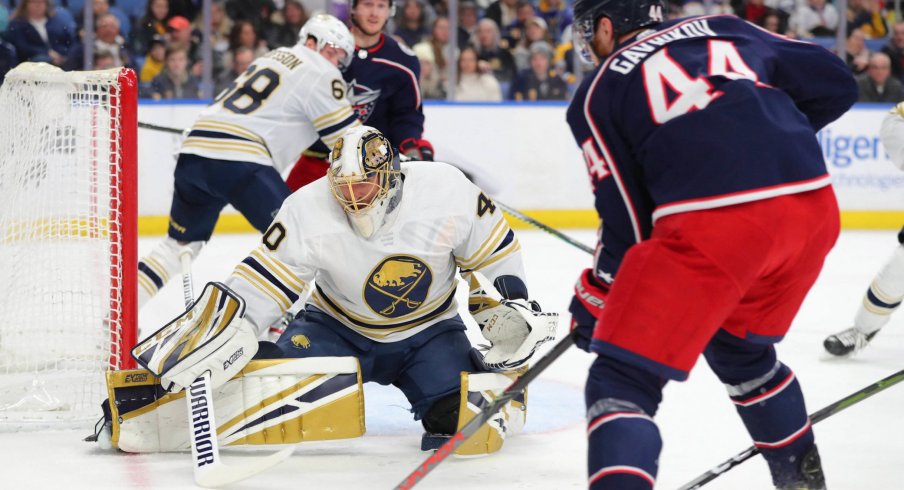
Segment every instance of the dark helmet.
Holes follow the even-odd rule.
[[[597,21],[602,17],[608,17],[612,23],[616,35],[625,34],[640,28],[660,24],[663,20],[664,0],[575,0],[573,7],[573,15],[574,19],[573,34],[577,42],[587,48],[591,47]],[[586,52],[581,56],[589,56]]]

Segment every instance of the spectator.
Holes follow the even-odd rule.
[[[525,0],[519,0],[517,6],[516,15],[516,19],[513,23],[509,24],[502,29],[502,36],[507,42],[508,49],[513,50],[519,44],[520,44],[525,36],[525,32],[528,24],[536,15],[533,6]]]
[[[891,73],[899,80],[904,81],[904,22],[897,22],[892,29],[892,35],[881,51],[891,58]]]
[[[168,47],[184,49],[188,58],[189,66],[195,66],[200,67],[200,33],[195,32],[190,22],[185,17],[179,16],[174,16],[167,21],[168,35]],[[200,68],[194,68],[195,71]]]
[[[418,58],[424,57],[417,54],[429,52],[433,59],[435,68],[440,81],[441,86],[445,87],[447,74],[446,67],[449,59],[455,59],[454,54],[450,51],[454,48],[449,45],[449,26],[447,18],[440,16],[435,19],[431,31],[431,36],[412,48]]]
[[[877,52],[870,56],[869,63],[866,74],[858,76],[859,96],[858,102],[879,102],[896,103],[904,101],[904,85],[898,80],[891,76],[891,63],[889,58],[885,53]]]
[[[266,28],[270,26],[270,17],[276,9],[275,3],[271,0],[227,0],[225,6],[227,15],[234,21],[239,21],[243,20],[251,23],[257,32],[265,32]]]
[[[781,17],[777,11],[771,10],[764,15],[761,19],[761,26],[766,30],[773,33],[782,35],[787,34],[782,27],[782,21]]]
[[[215,82],[214,96],[218,95],[225,89],[232,85],[234,80],[248,69],[254,59],[254,53],[249,47],[240,46],[235,52],[232,58],[231,69],[222,73]]]
[[[12,44],[8,43],[0,36],[0,85],[1,87],[6,74],[17,65],[18,61],[15,49]]]
[[[76,35],[71,24],[56,15],[53,5],[52,0],[22,0],[13,12],[5,37],[15,48],[19,61],[46,62],[61,67],[65,65],[70,53],[77,43]]]
[[[230,34],[230,51],[234,52],[240,47],[246,47],[252,50],[255,58],[267,54],[268,50],[266,41],[260,38],[252,23],[246,20],[240,20],[235,22],[232,30]]]
[[[265,33],[267,43],[271,49],[286,46],[294,46],[298,41],[298,35],[303,25],[308,19],[308,15],[300,1],[296,0],[286,0],[280,16],[274,15],[274,17],[280,17],[281,23],[275,24],[270,30]]]
[[[879,0],[848,0],[848,8],[846,13],[847,19],[847,29],[849,33],[856,29],[861,29],[867,38],[880,38],[885,37],[888,33],[888,28],[881,7]]]
[[[120,24],[118,18],[112,14],[108,13],[96,18],[96,23],[94,49],[95,53],[105,51],[112,57],[112,66],[116,67],[131,66],[131,59],[128,51],[125,46],[125,40],[120,34]],[[95,65],[95,69],[100,69]]]
[[[476,50],[471,46],[467,46],[460,51],[458,66],[458,81],[455,94],[455,101],[478,101],[497,102],[503,100],[499,83],[491,73],[489,65],[485,62],[479,62]]]
[[[165,99],[173,99],[200,98],[200,81],[187,70],[189,61],[187,51],[183,46],[171,46],[167,47],[165,58],[165,67],[161,73],[151,81],[151,97],[156,100]]]
[[[555,71],[550,69],[550,63],[553,51],[547,42],[536,42],[531,46],[530,55],[530,68],[521,72],[512,85],[512,98],[517,101],[528,100],[532,101],[541,100],[565,100],[567,96],[567,83]]]
[[[95,50],[93,56],[93,70],[104,70],[123,66],[118,64],[117,63],[113,53],[107,50]]]
[[[457,48],[460,50],[469,44],[471,38],[476,30],[479,17],[478,7],[474,0],[462,0],[459,4],[459,18],[457,42]]]
[[[115,7],[111,7],[108,0],[92,0],[93,16],[96,25],[96,20],[102,16],[107,14],[111,14],[115,16],[119,22],[119,31],[128,36],[131,30],[131,21],[128,16],[120,9]],[[75,12],[77,25],[81,29],[85,29],[83,16],[84,12]]]
[[[8,8],[4,5],[0,3],[0,33],[3,33],[6,29],[8,25],[9,19],[9,12]]]
[[[395,35],[407,46],[412,47],[426,39],[429,35],[429,26],[433,22],[435,15],[430,7],[425,6],[423,0],[405,0],[399,12],[396,16],[396,22]]]
[[[521,40],[514,48],[512,52],[517,70],[520,71],[527,69],[530,63],[530,47],[536,42],[546,42],[552,45],[552,40],[548,32],[548,28],[546,23],[542,17],[536,16],[527,21],[524,33]]]
[[[224,53],[229,50],[229,37],[234,24],[232,19],[227,16],[224,6],[221,2],[215,1],[211,5],[211,44],[215,52]]]
[[[154,78],[160,74],[164,67],[167,44],[165,37],[158,35],[150,40],[149,48],[146,55],[140,72],[139,81],[145,84],[150,84]]]
[[[421,95],[424,99],[439,100],[445,100],[447,95],[440,76],[441,75],[436,68],[434,56],[432,50],[422,50],[415,52],[420,63],[420,70],[419,83]]]
[[[555,43],[564,42],[571,42],[571,39],[563,39],[562,35],[566,27],[571,24],[573,15],[571,8],[566,0],[540,0],[538,3],[538,15],[543,18],[548,26],[548,31],[552,39]]]
[[[864,32],[859,29],[855,29],[850,33],[846,43],[846,63],[855,74],[861,74],[866,70],[870,60],[870,52],[866,45]]]
[[[476,45],[479,60],[487,62],[492,70],[494,76],[502,83],[509,83],[514,79],[517,72],[514,59],[511,53],[506,49],[500,46],[500,34],[498,25],[490,19],[484,18],[479,21],[476,32],[474,44]]]
[[[496,0],[486,8],[484,17],[493,20],[501,32],[503,28],[512,24],[517,20],[517,8],[518,0]]]
[[[709,6],[709,11],[707,11],[707,7],[702,0],[687,0],[681,7],[679,11],[675,14],[674,18],[683,17],[705,15],[722,14],[735,15],[736,11],[731,6],[729,0],[713,0]]]
[[[839,22],[839,14],[833,3],[823,0],[808,0],[800,4],[791,16],[789,22],[791,31],[798,37],[802,37],[807,38],[817,36],[834,36]]]
[[[147,54],[152,39],[156,36],[163,36],[167,34],[167,29],[166,22],[169,17],[169,0],[149,0],[147,6],[145,14],[138,22],[136,27],[131,34],[130,39],[131,51],[138,56],[143,56]]]

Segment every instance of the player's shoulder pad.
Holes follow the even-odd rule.
[[[385,40],[384,45],[377,55],[404,65],[410,69],[419,69],[420,63],[414,52],[409,47],[389,36],[384,36]]]

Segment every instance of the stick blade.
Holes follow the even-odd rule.
[[[242,465],[226,465],[221,462],[206,466],[195,467],[194,477],[196,485],[207,488],[215,488],[227,485],[250,477],[275,466],[290,457],[296,448],[292,446],[265,457],[255,459]]]

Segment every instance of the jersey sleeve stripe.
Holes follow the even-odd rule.
[[[254,270],[244,263],[240,263],[234,270],[232,274],[244,280],[253,286],[276,303],[283,311],[287,310],[291,306],[292,302],[276,288],[271,284],[262,279]]]
[[[257,260],[254,257],[248,256],[241,262],[251,268],[259,276],[277,289],[289,300],[290,304],[296,302],[299,296],[293,289],[287,286],[280,280],[269,270]]]
[[[305,283],[296,277],[287,267],[287,266],[277,259],[269,256],[258,247],[250,253],[252,256],[264,265],[285,284],[292,290],[298,294],[304,289]]]
[[[374,58],[373,62],[380,63],[395,67],[408,75],[412,83],[412,88],[416,98],[416,103],[415,107],[421,107],[422,102],[419,84],[417,77],[414,74],[412,70],[401,64],[382,58]]]
[[[521,250],[520,242],[516,241],[513,242],[511,246],[505,247],[505,250],[499,253],[494,252],[488,259],[474,267],[476,271],[482,268],[487,267]]]
[[[312,120],[312,125],[317,129],[334,124],[337,121],[347,118],[353,112],[351,106],[345,106],[316,118]]]
[[[403,331],[408,326],[415,326],[426,321],[430,318],[447,310],[457,288],[457,284],[453,282],[449,290],[428,303],[424,304],[417,310],[405,315],[391,319],[377,320],[373,318],[366,318],[344,309],[334,301],[315,283],[314,287],[315,293],[312,297],[322,300],[314,303],[321,303],[337,314],[337,318],[345,319],[344,323],[354,325],[358,328],[364,328],[368,327],[377,331],[384,331],[395,328]],[[425,315],[423,311],[431,311]]]
[[[155,273],[159,276],[163,284],[169,281],[169,276],[165,268],[156,258],[152,257],[147,257],[143,259],[147,266]]]
[[[489,236],[473,255],[465,259],[458,260],[459,266],[465,269],[473,269],[475,265],[480,263],[497,248],[499,243],[504,239],[510,229],[504,219],[500,219],[494,227]]]

